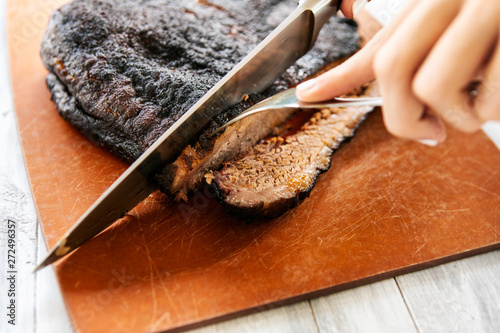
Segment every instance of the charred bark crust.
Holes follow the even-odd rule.
[[[228,194],[227,190],[221,189],[218,183],[215,182],[209,185],[211,191],[216,194],[216,198],[221,205],[225,208],[226,212],[234,216],[239,219],[251,222],[256,219],[270,219],[278,217],[290,210],[298,206],[303,201],[310,196],[311,192],[315,186],[315,182],[311,183],[311,186],[306,190],[297,192],[293,197],[285,198],[281,198],[271,203],[267,203],[261,202],[257,204],[249,206],[237,206],[227,203],[225,200]],[[324,172],[328,170],[327,169],[322,171]]]

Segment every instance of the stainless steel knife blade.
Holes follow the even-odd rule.
[[[259,92],[270,86],[281,74],[312,47],[324,23],[338,11],[341,0],[302,0],[294,11],[267,37],[212,88],[176,122],[133,164],[114,182],[61,239],[37,268],[37,270],[51,264],[74,250],[130,211],[156,189],[150,179],[163,166],[174,161],[177,156],[191,138],[202,130],[209,120],[232,105],[240,102],[245,95]]]

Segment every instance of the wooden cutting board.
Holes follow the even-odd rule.
[[[226,214],[206,190],[198,192],[186,203],[176,204],[160,193],[155,193],[123,219],[83,246],[68,258],[56,265],[56,273],[74,328],[80,332],[148,332],[190,327],[217,320],[363,284],[500,247],[500,152],[482,132],[467,136],[450,129],[447,142],[433,148],[391,137],[384,129],[380,113],[376,112],[367,119],[351,142],[344,144],[334,156],[331,169],[320,177],[310,197],[300,206],[277,219],[246,224]],[[45,84],[45,71],[39,57],[39,46],[49,13],[64,1],[56,0],[41,3],[34,0],[10,1],[8,31],[13,94],[30,181],[48,246],[52,247],[72,224],[127,167],[123,162],[91,143],[58,116]],[[375,26],[368,22],[361,31],[369,34]]]

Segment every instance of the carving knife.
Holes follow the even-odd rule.
[[[204,128],[211,118],[233,105],[241,101],[244,95],[260,92],[271,85],[282,73],[313,46],[322,27],[339,9],[341,0],[301,0],[295,10],[267,37],[198,101],[177,121],[115,181],[60,240],[35,270],[43,268],[70,253],[122,217],[157,189],[150,179],[164,166],[174,161],[190,139]]]

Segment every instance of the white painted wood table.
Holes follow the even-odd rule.
[[[484,254],[349,290],[254,314],[199,329],[195,332],[405,332],[500,332],[500,250]],[[38,223],[37,215],[24,165],[12,101],[6,47],[5,22],[5,0],[0,0],[0,219],[0,332],[73,332],[52,268],[48,268],[35,275],[32,270],[46,251]],[[9,234],[8,230],[8,219],[16,222],[16,260],[14,270],[8,267]],[[388,20],[395,14],[394,9],[401,1],[387,0],[383,8],[380,0],[377,7],[372,7],[372,13],[383,21]],[[488,124],[484,130],[500,145],[500,124]],[[9,324],[9,306],[11,299],[15,300],[15,326]],[[10,282],[8,278],[12,276],[11,270],[15,271],[15,298],[9,296]]]

